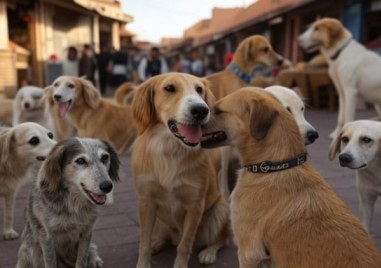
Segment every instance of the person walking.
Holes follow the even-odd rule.
[[[79,76],[83,76],[88,80],[92,82],[95,86],[95,78],[94,74],[97,67],[96,58],[89,44],[84,44],[81,56],[79,63]]]
[[[111,59],[111,55],[112,57],[111,51],[108,46],[103,46],[100,53],[98,54],[97,55],[98,71],[99,79],[99,85],[101,94],[104,95],[106,94],[108,81],[109,75],[109,69],[108,69]]]

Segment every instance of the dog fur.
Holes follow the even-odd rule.
[[[356,170],[356,182],[359,195],[360,204],[360,208],[362,215],[362,222],[365,229],[369,232],[371,228],[371,222],[373,217],[374,205],[379,195],[381,195],[381,135],[381,122],[366,120],[360,120],[351,122],[345,124],[336,138],[332,142],[330,146],[329,157],[332,161],[339,152],[339,161],[341,166],[350,168]]]
[[[13,228],[13,223],[14,207],[17,191],[22,183],[28,175],[33,164],[44,159],[55,144],[52,133],[43,127],[35,123],[30,122],[28,123],[22,123],[12,128],[2,128],[0,135],[0,185],[0,196],[3,196],[5,201],[3,235],[5,239],[14,239],[18,238],[18,234]]]
[[[316,130],[305,118],[304,111],[305,113],[305,106],[301,98],[292,90],[288,88],[280,86],[272,86],[264,89],[266,91],[270,93],[275,96],[278,100],[293,116],[299,128],[301,134],[303,138],[306,145],[313,143],[319,136]],[[231,167],[230,163],[232,163],[234,159],[238,159],[240,154],[230,146],[226,146],[221,148],[222,151],[221,156],[221,170],[219,174],[219,184],[220,190],[227,199],[230,195],[229,184],[229,167]]]
[[[67,113],[70,121],[78,131],[79,136],[84,137],[89,137],[103,139],[112,143],[119,153],[126,153],[130,148],[136,136],[136,129],[132,117],[131,107],[118,105],[108,100],[102,98],[98,90],[94,88],[91,82],[82,78],[67,76],[61,76],[55,80],[48,90],[52,90],[54,102],[58,103],[60,116],[64,117]]]
[[[260,64],[271,66],[283,65],[283,58],[274,51],[270,43],[265,37],[258,35],[253,35],[243,40],[239,45],[234,55],[232,60],[241,70],[250,75],[255,65]],[[206,78],[210,83],[211,89],[217,100],[227,95],[235,90],[248,85],[231,70],[228,65],[223,71],[207,76]]]
[[[239,179],[231,197],[231,218],[234,235],[238,245],[238,254],[240,267],[263,267],[267,265],[274,267],[311,267],[336,267],[380,267],[381,257],[371,239],[358,220],[334,192],[323,178],[307,161],[297,166],[275,172],[263,173],[253,173],[243,168],[239,173]],[[214,118],[210,124],[210,133],[205,135],[201,145],[205,148],[230,145],[238,148],[243,166],[269,161],[277,162],[292,159],[306,151],[303,139],[294,118],[272,95],[260,89],[243,88],[227,96],[216,103],[214,107]]]
[[[114,94],[114,99],[117,104],[122,105],[130,105],[132,102],[135,94],[138,87],[138,85],[134,83],[126,82],[128,83],[123,83],[122,85],[117,88]]]
[[[25,225],[22,236],[22,242],[19,250],[17,268],[56,267],[102,267],[102,261],[98,255],[95,244],[91,243],[92,227],[101,210],[103,204],[111,204],[113,200],[113,182],[118,180],[119,161],[116,153],[109,143],[100,140],[85,138],[72,138],[60,142],[55,146],[41,167],[34,188],[29,196],[25,212]]]
[[[207,80],[186,74],[176,73],[170,73],[153,77],[142,84],[137,91],[132,106],[134,116],[139,132],[133,148],[132,161],[134,183],[139,200],[140,236],[139,257],[137,267],[150,267],[151,251],[155,253],[169,243],[177,245],[177,254],[174,267],[181,268],[188,267],[188,260],[194,244],[198,247],[203,247],[202,251],[198,254],[199,262],[203,264],[215,263],[217,251],[229,241],[229,209],[226,201],[218,191],[217,180],[211,161],[205,151],[200,148],[199,143],[201,136],[201,126],[209,120],[209,106],[213,101],[213,96],[208,87]]]
[[[44,92],[42,88],[34,86],[26,86],[19,89],[14,100],[13,105],[13,118],[12,125],[15,126],[21,123],[26,122],[34,122],[46,127],[44,115]]]
[[[352,34],[344,27],[340,21],[330,18],[325,18],[316,21],[312,26],[299,36],[299,42],[303,48],[309,51],[318,47],[327,60],[329,65],[329,74],[337,90],[339,97],[339,109],[337,125],[335,129],[330,135],[331,138],[336,137],[344,124],[355,119],[355,113],[357,98],[361,97],[367,102],[374,105],[377,112],[381,115],[381,77],[378,72],[381,68],[381,58],[378,54],[367,49],[362,45],[352,38]]]

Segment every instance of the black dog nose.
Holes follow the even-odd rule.
[[[313,143],[319,136],[318,132],[314,130],[309,130],[307,133],[307,138],[310,143]]]
[[[28,109],[29,109],[30,105],[27,101],[24,105],[25,108]]]
[[[342,154],[340,154],[339,157],[339,161],[341,166],[348,166],[353,160],[352,156],[350,154],[346,153]]]
[[[278,59],[277,64],[279,66],[283,65],[284,61],[284,59],[282,58],[280,59]]]
[[[191,113],[194,119],[197,119],[195,120],[200,121],[207,117],[209,111],[208,107],[201,105],[196,105],[191,108]]]
[[[104,193],[108,193],[111,192],[112,188],[113,188],[113,184],[109,181],[106,181],[102,182],[99,186],[99,187]]]
[[[54,97],[55,100],[58,101],[62,99],[62,96],[58,94],[55,94]]]

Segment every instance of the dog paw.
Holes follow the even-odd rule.
[[[15,231],[13,229],[11,230],[5,231],[4,234],[4,239],[7,240],[13,240],[18,238],[19,236],[19,234]]]
[[[204,265],[208,265],[212,264],[216,262],[216,256],[217,252],[213,249],[207,248],[203,250],[198,254],[198,259],[200,263]]]

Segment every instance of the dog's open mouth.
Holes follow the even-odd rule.
[[[200,143],[202,135],[201,125],[197,124],[193,125],[185,124],[177,122],[174,120],[169,120],[168,122],[168,126],[171,132],[185,144],[192,147],[196,146]]]
[[[98,205],[102,205],[106,202],[107,198],[106,194],[96,194],[86,189],[83,184],[81,184],[82,188],[88,196],[94,203]]]
[[[62,102],[58,102],[59,114],[61,117],[65,117],[65,116],[70,109],[72,104],[72,100],[68,100],[70,101]]]
[[[207,133],[202,136],[201,141],[201,146],[204,148],[211,148],[218,147],[220,143],[224,142],[227,138],[227,136],[225,132],[223,131],[217,131],[215,132]]]

